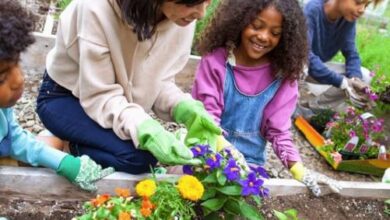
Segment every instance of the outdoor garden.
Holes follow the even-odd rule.
[[[265,167],[250,167],[233,149],[225,149],[218,153],[211,152],[208,145],[194,145],[190,148],[195,157],[203,161],[201,166],[184,166],[185,175],[174,178],[161,178],[157,171],[131,184],[131,188],[120,186],[109,186],[113,191],[96,194],[88,194],[69,189],[61,199],[54,195],[47,197],[23,197],[23,193],[11,190],[0,190],[0,220],[2,216],[12,219],[76,219],[80,220],[97,219],[276,219],[284,220],[297,219],[390,219],[390,198],[371,196],[359,196],[359,187],[349,192],[350,196],[331,194],[316,197],[308,192],[295,194],[294,192],[283,193],[273,196],[272,192],[277,192],[276,187],[268,189],[267,180],[292,179],[290,172],[284,167],[271,148],[267,146],[268,159]],[[357,47],[364,67],[369,69],[373,78],[370,88],[365,91],[370,100],[369,105],[361,109],[349,103],[346,112],[337,113],[330,109],[320,112],[310,118],[298,117],[292,129],[294,141],[306,167],[340,181],[351,181],[352,184],[381,182],[384,171],[390,164],[390,2],[384,1],[388,5],[383,12],[373,11],[359,20],[357,34]],[[27,63],[24,67],[26,84],[24,94],[15,107],[18,120],[23,127],[36,134],[44,129],[35,111],[37,94],[42,77],[42,68],[29,68]],[[36,32],[56,33],[56,17],[71,0],[60,0],[56,3],[50,0],[18,0],[24,5],[38,15]],[[194,76],[194,66],[189,66],[177,79],[177,83],[184,91],[190,91]],[[206,17],[197,23],[196,36],[201,32],[219,2],[214,0],[208,9]],[[170,132],[182,127],[175,123],[162,122]],[[301,100],[313,95],[303,86],[300,90]],[[339,62],[343,61],[343,57],[340,53],[333,61]],[[48,28],[48,14],[53,17]],[[390,186],[382,193],[389,195]],[[79,198],[71,193],[79,193],[84,195]],[[26,165],[17,162],[16,166],[25,167]],[[198,58],[191,58],[196,65]],[[287,187],[279,190],[286,192]],[[41,50],[48,51],[48,47]],[[194,57],[198,53],[193,51]]]

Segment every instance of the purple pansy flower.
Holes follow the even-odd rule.
[[[256,173],[252,172],[250,173],[249,173],[247,178],[246,180],[242,180],[241,179],[240,184],[242,187],[242,191],[241,195],[245,196],[252,195],[259,195],[260,193],[260,187],[263,185],[264,181],[256,178]]]
[[[228,164],[225,168],[224,171],[224,173],[229,181],[232,181],[238,179],[240,176],[240,169],[237,165],[235,160],[233,159],[229,159]]]
[[[206,160],[206,163],[210,170],[214,170],[214,169],[219,167],[221,166],[221,162],[222,156],[218,153],[214,155],[210,155],[212,156]]]
[[[183,173],[185,174],[192,175],[193,174],[192,165],[183,165]]]
[[[262,197],[268,197],[269,195],[269,189],[267,188],[262,188],[260,191],[259,195]]]
[[[250,166],[250,169],[256,173],[264,178],[269,179],[269,176],[266,170],[261,166]]]
[[[192,146],[191,150],[194,156],[194,157],[198,157],[202,156],[208,152],[209,150],[209,146],[207,145],[197,145],[193,147]]]

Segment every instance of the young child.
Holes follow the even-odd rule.
[[[103,169],[87,156],[74,157],[46,145],[42,142],[37,141],[32,134],[22,129],[15,119],[12,107],[22,95],[24,86],[24,79],[22,71],[19,64],[20,53],[25,50],[28,46],[34,42],[32,31],[34,27],[33,16],[27,11],[19,5],[18,1],[10,0],[2,0],[0,3],[0,157],[5,157],[9,156],[13,158],[35,166],[43,166],[54,170],[59,174],[83,189],[91,191],[96,190],[95,182],[100,179],[114,172],[113,168],[109,168]]]
[[[368,69],[361,67],[361,61],[355,44],[356,32],[356,20],[362,16],[367,6],[371,3],[377,4],[382,0],[311,0],[306,5],[304,11],[307,20],[308,34],[310,45],[308,72],[308,76],[307,81],[317,84],[323,84],[330,85],[330,88],[318,96],[308,102],[308,106],[312,109],[317,109],[332,108],[341,111],[347,94],[354,105],[364,106],[367,99],[362,93],[365,87],[368,87],[371,80]],[[341,51],[345,59],[345,64],[328,62],[340,51]],[[312,85],[316,88],[321,86]]]
[[[294,177],[307,185],[316,196],[320,194],[317,182],[322,175],[316,175],[303,167],[298,151],[294,146],[290,132],[291,122],[290,118],[296,106],[298,95],[297,79],[302,71],[307,58],[307,43],[305,22],[303,14],[296,0],[255,0],[251,1],[243,0],[227,0],[222,3],[200,39],[198,50],[203,56],[198,68],[192,94],[197,99],[203,102],[207,110],[226,133],[226,139],[244,155],[248,163],[263,165],[266,160],[266,141],[271,142],[273,149],[284,165],[290,169]],[[334,185],[332,181],[326,178],[326,184]]]

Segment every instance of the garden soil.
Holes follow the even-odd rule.
[[[298,210],[300,218],[305,219],[386,219],[384,212],[384,201],[373,199],[361,199],[340,197],[335,195],[330,195],[318,198],[309,195],[303,194],[301,195],[270,198],[264,200],[264,205],[260,209],[263,213],[266,219],[274,219],[273,210],[281,211],[292,208]],[[68,219],[80,213],[83,201],[62,201],[60,198],[56,201],[42,199],[38,201],[31,201],[18,198],[11,198],[8,196],[0,195],[0,216],[6,216],[10,219],[51,219],[55,220],[64,219]],[[334,171],[326,162],[310,145],[296,129],[292,128],[294,141],[301,155],[304,164],[308,168],[324,174],[337,180],[352,181],[362,181],[367,182],[380,181],[380,178],[374,176],[354,174],[344,172]],[[35,112],[36,102],[36,97],[42,77],[42,73],[38,73],[27,69],[25,71],[26,85],[24,94],[15,107],[16,116],[22,126],[33,133],[37,133],[43,130],[43,126]],[[272,178],[292,178],[287,169],[285,169],[269,145],[267,149],[269,158],[265,167]],[[37,31],[41,31],[43,26],[44,19],[50,0],[19,0],[39,16],[39,25],[37,25]],[[177,77],[177,83],[184,91],[190,91],[193,75],[188,74]],[[179,127],[176,123],[163,122],[164,126],[169,130],[174,130]],[[303,93],[302,98],[309,94]]]

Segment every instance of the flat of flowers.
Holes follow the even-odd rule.
[[[295,121],[296,126],[304,135],[310,144],[318,151],[320,155],[322,155],[329,164],[336,170],[358,173],[364,174],[368,174],[378,176],[382,176],[386,168],[390,168],[390,159],[386,160],[375,159],[355,160],[343,160],[339,163],[337,163],[331,159],[331,155],[327,152],[322,149],[326,145],[325,140],[302,116],[298,116]],[[386,158],[390,158],[390,154],[388,154]]]

